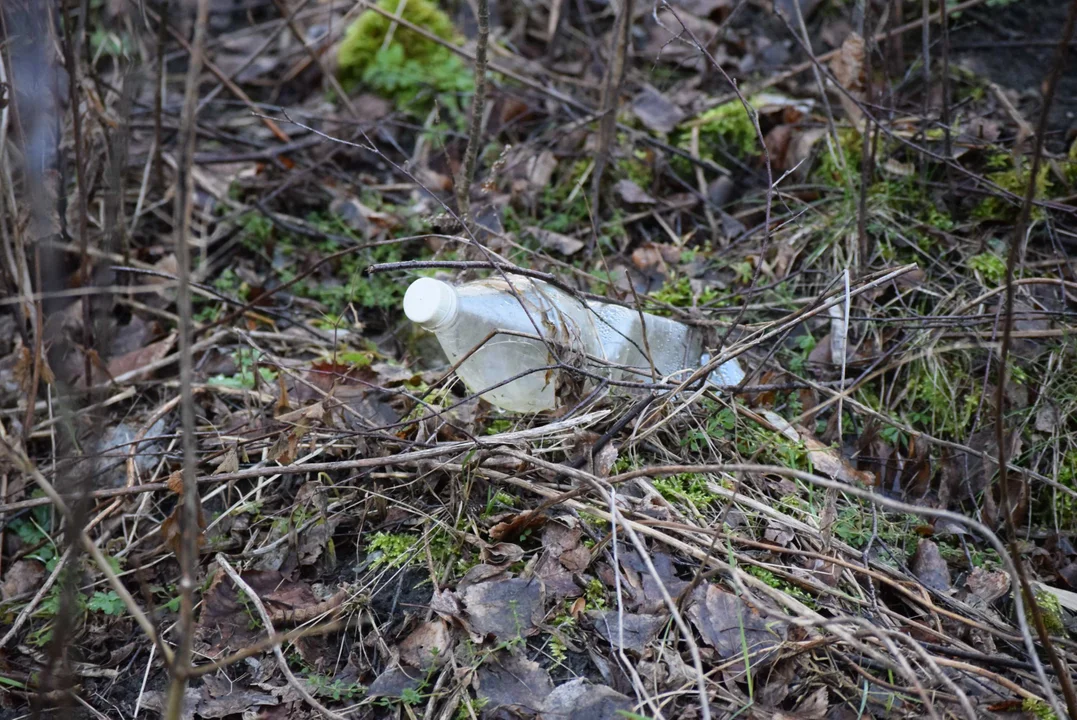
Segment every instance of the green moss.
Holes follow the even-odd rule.
[[[338,52],[338,73],[345,86],[355,83],[362,79],[364,73],[375,64],[375,57],[382,49],[393,21],[372,10],[367,10],[358,17],[348,29]],[[448,15],[428,0],[408,0],[401,15],[402,19],[425,29],[444,40],[452,42],[456,40],[456,32]],[[401,25],[397,25],[389,46],[401,47],[405,59],[428,64],[439,57],[442,46]],[[378,7],[395,15],[402,0],[379,0]]]
[[[1038,699],[1026,698],[1022,702],[1022,709],[1025,713],[1029,713],[1037,720],[1057,720],[1057,716],[1046,702]]]
[[[697,473],[687,473],[663,477],[658,477],[652,480],[654,487],[667,501],[674,502],[687,500],[698,510],[702,510],[711,504],[718,496],[708,488],[705,476]]]
[[[1004,259],[998,255],[990,252],[986,252],[970,257],[968,263],[970,268],[982,274],[986,280],[997,285],[1001,284],[1005,278],[1006,274],[1006,263]]]
[[[812,174],[812,180],[835,187],[846,188],[856,187],[859,183],[862,152],[862,140],[858,132],[850,127],[837,130],[838,143],[833,152],[830,151],[826,138],[820,141],[819,159],[817,166]]]
[[[1046,628],[1051,634],[1058,635],[1066,635],[1066,628],[1062,613],[1062,608],[1057,596],[1050,592],[1038,590],[1035,593],[1035,601],[1041,612]]]
[[[752,155],[759,152],[757,132],[753,121],[739,99],[718,106],[700,115],[700,139],[703,146],[712,146],[719,142],[728,150],[744,156]],[[754,107],[758,102],[753,99],[748,102]]]
[[[460,96],[474,91],[471,72],[451,50],[401,25],[396,25],[389,44],[384,43],[393,21],[369,9],[359,16],[349,28],[338,52],[338,74],[344,87],[350,90],[361,84],[395,101],[399,109],[415,113],[427,112],[435,101],[452,115],[462,117]],[[448,15],[430,0],[406,0],[401,17],[450,43],[456,43],[460,39]],[[379,0],[378,6],[395,15],[401,0]]]
[[[1024,163],[1014,164],[1012,158],[999,153],[988,160],[989,167],[1007,167],[996,172],[988,173],[986,178],[1003,189],[1019,197],[1024,197],[1029,183],[1029,170]],[[1011,222],[1016,219],[1020,211],[1020,204],[1004,197],[990,196],[979,203],[973,211],[973,217],[982,220]],[[1035,184],[1035,198],[1043,198],[1048,196],[1051,189],[1050,165],[1044,162],[1039,169]],[[1033,207],[1033,218],[1040,218],[1044,215],[1042,208]]]
[[[715,302],[718,298],[718,292],[713,288],[704,288],[696,298],[689,279],[686,275],[669,279],[661,288],[650,295],[653,300],[660,303],[677,307],[690,307],[694,305],[703,305]],[[661,309],[656,309],[655,314],[663,314]]]

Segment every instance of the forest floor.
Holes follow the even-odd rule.
[[[3,2],[0,63],[0,718],[454,718],[1063,718],[1077,709],[1077,251],[1077,1],[971,0],[951,4],[943,23],[933,2],[818,0],[540,0],[491,4],[486,73],[475,73],[481,2],[279,0]],[[558,365],[559,409],[525,416],[496,409],[457,379],[436,339],[403,316],[403,292],[419,276],[460,283],[515,271],[697,327],[715,363],[736,358],[748,375],[737,387],[661,379],[647,388],[585,381],[571,364]],[[182,712],[167,707],[178,677],[187,679]],[[486,77],[482,114],[473,116],[476,77]]]

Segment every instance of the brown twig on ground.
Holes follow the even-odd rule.
[[[217,563],[229,577],[239,590],[247,596],[255,607],[264,626],[270,637],[280,637],[274,628],[273,621],[262,600],[250,586],[232,566],[223,554],[217,554],[216,559]],[[328,709],[312,696],[306,688],[295,676],[291,670],[278,642],[273,642],[272,648],[280,670],[290,685],[303,699],[312,708],[331,720],[345,720],[343,716]]]
[[[199,84],[204,59],[203,54],[209,11],[209,0],[198,0],[194,22],[194,35],[191,43],[184,101],[180,122],[180,143],[176,172],[176,193],[173,220],[178,283],[176,304],[179,316],[179,374],[181,401],[182,484],[180,521],[179,525],[180,607],[177,629],[179,640],[175,657],[170,669],[171,680],[165,716],[167,720],[177,720],[182,714],[191,660],[194,629],[194,594],[198,585],[197,574],[199,550],[201,505],[196,478],[197,468],[192,350],[193,330],[190,279],[191,268],[190,243],[193,191],[191,169],[195,146]]]
[[[477,0],[477,12],[478,34],[476,40],[473,74],[474,82],[474,92],[471,103],[468,140],[460,170],[455,182],[457,205],[461,219],[466,223],[470,221],[470,194],[475,175],[477,158],[482,136],[485,112],[486,78],[488,58],[489,20],[489,0]]]
[[[1014,281],[1024,247],[1047,133],[1049,115],[1059,81],[1066,63],[1067,52],[1077,25],[1077,0],[1071,0],[1065,24],[1062,29],[1051,67],[1044,88],[1044,95],[1035,140],[1025,195],[1010,244],[1006,267],[1003,330],[999,359],[999,366],[995,397],[995,429],[998,446],[999,480],[1002,513],[1012,554],[1015,560],[1021,599],[1015,602],[1015,607],[1026,607],[1031,615],[1040,641],[1059,679],[1069,716],[1077,720],[1077,692],[1074,687],[1073,677],[1051,639],[1017,544],[1018,536],[1013,511],[1007,456],[1008,446],[1005,423],[1006,387],[1008,380],[1008,362],[1013,332],[1013,317],[1015,297]],[[1063,715],[1050,691],[1048,695],[1057,715]]]

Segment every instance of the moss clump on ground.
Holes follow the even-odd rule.
[[[739,99],[718,106],[702,114],[699,119],[701,143],[708,146],[718,143],[724,144],[728,150],[747,156],[759,152],[757,132],[753,121]],[[751,99],[749,104],[755,107],[758,101]]]
[[[988,166],[999,171],[986,174],[986,178],[1004,190],[1020,198],[1024,197],[1029,183],[1029,166],[1023,162],[1016,165],[1011,157],[1000,154],[988,159]],[[992,195],[984,199],[973,211],[973,217],[980,220],[1010,222],[1015,221],[1020,211],[1020,203],[1006,198]],[[1048,198],[1051,189],[1050,168],[1049,163],[1041,163],[1036,180],[1035,199]],[[1041,219],[1043,215],[1043,208],[1034,207],[1032,211],[1034,219]]]
[[[338,51],[338,75],[345,89],[350,90],[361,84],[395,101],[398,107],[408,112],[421,113],[432,107],[435,100],[449,107],[449,112],[459,114],[459,96],[473,91],[473,81],[470,71],[456,55],[446,47],[398,23],[393,29],[390,41],[385,43],[394,21],[372,10],[367,10],[349,27]],[[458,43],[460,38],[448,15],[430,0],[407,0],[400,17],[450,43]],[[395,15],[402,0],[379,0],[378,7]]]

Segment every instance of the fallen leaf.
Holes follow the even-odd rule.
[[[631,204],[655,204],[657,201],[636,183],[629,179],[621,179],[614,185],[614,189],[624,202]]]
[[[686,116],[685,112],[665,96],[653,88],[647,87],[632,100],[632,111],[644,126],[653,132],[667,134],[673,131],[676,127]]]
[[[542,720],[621,720],[634,706],[634,701],[604,685],[593,685],[584,678],[578,678],[553,689],[546,699],[539,717]]]
[[[171,333],[168,337],[139,349],[111,359],[108,363],[107,370],[111,379],[119,379],[123,382],[134,382],[144,379],[148,373],[144,368],[162,359],[168,355],[179,336],[175,333]]]
[[[641,652],[667,622],[667,617],[658,615],[645,615],[629,613],[620,613],[615,610],[598,610],[587,613],[599,635],[609,642],[614,648]]]
[[[489,635],[503,641],[535,634],[544,616],[544,590],[539,579],[510,578],[479,583],[465,588],[460,596],[465,612],[465,623],[477,643]]]
[[[526,227],[527,232],[536,239],[543,248],[554,251],[566,256],[574,254],[585,247],[585,243],[573,237],[534,226]]]
[[[802,442],[807,450],[809,459],[816,470],[836,480],[853,484],[874,485],[876,480],[874,473],[857,470],[835,450],[814,438],[807,429],[793,426],[783,418],[772,411],[763,409],[760,413],[772,428],[794,442]]]
[[[537,663],[522,656],[506,651],[501,651],[489,657],[478,669],[475,678],[476,696],[486,700],[485,712],[491,712],[502,706],[517,706],[534,713],[542,708],[544,702],[554,688],[548,672]]]
[[[1005,571],[988,571],[981,567],[975,567],[966,579],[965,584],[970,592],[985,603],[989,604],[1009,593],[1011,576]]]
[[[788,624],[781,620],[767,620],[749,606],[739,597],[712,584],[696,588],[692,595],[692,603],[687,614],[706,642],[714,648],[723,661],[731,661],[726,670],[734,677],[740,677],[745,671],[743,657],[745,644],[749,653],[751,669],[754,673],[777,658],[777,650],[788,634]]]
[[[916,551],[910,561],[910,567],[919,580],[927,587],[942,592],[949,590],[951,586],[951,580],[948,565],[934,542],[927,539],[920,539]]]
[[[447,661],[452,648],[453,642],[452,636],[446,623],[441,620],[433,620],[418,627],[399,644],[400,658],[402,662],[413,667],[427,670],[433,667],[439,667]]]
[[[3,583],[0,587],[0,599],[6,601],[13,598],[35,592],[39,589],[46,575],[44,565],[37,560],[27,559],[20,559],[8,568]]]

